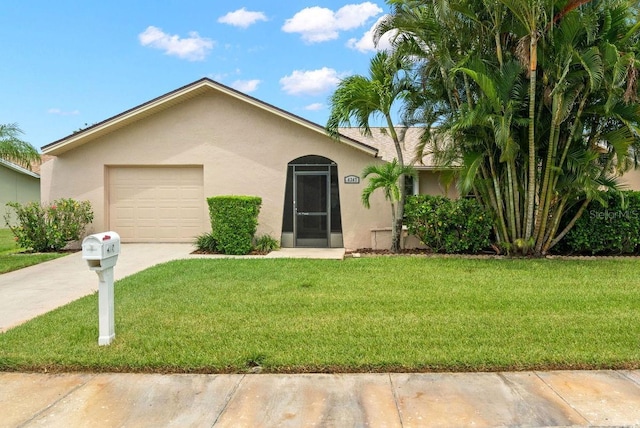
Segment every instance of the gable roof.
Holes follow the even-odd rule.
[[[40,175],[25,168],[21,166],[8,161],[3,159],[0,159],[0,166],[3,166],[9,169],[19,173],[22,174],[36,178],[40,179]]]
[[[199,80],[170,92],[82,130],[42,147],[42,153],[55,156],[61,154],[144,118],[199,95],[213,91],[225,94],[245,102],[316,132],[326,135],[324,127],[231,88],[207,78],[203,78]],[[378,149],[346,136],[342,136],[339,141],[375,157],[378,155]]]

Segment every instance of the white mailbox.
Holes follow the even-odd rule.
[[[83,241],[82,246],[82,256],[89,266],[91,270],[101,270],[115,266],[120,250],[120,236],[115,232],[111,231],[87,236]]]
[[[120,237],[116,232],[110,231],[87,236],[83,241],[82,246],[82,256],[89,266],[90,270],[94,271],[98,274],[99,280],[99,287],[98,291],[99,297],[99,334],[98,343],[100,346],[105,345],[109,345],[115,337],[114,298],[114,270],[120,251]]]

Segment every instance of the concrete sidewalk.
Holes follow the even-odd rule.
[[[465,427],[640,426],[640,371],[558,371],[545,372],[397,374],[299,375],[240,374],[232,375],[65,374],[61,375],[0,373],[0,427],[234,427]]]

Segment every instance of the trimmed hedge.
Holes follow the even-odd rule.
[[[476,253],[490,246],[490,238],[492,231],[492,222],[482,206],[474,199],[450,199],[443,196],[416,195],[407,197],[405,208],[405,222],[409,233],[419,238],[421,242],[434,252],[455,253]]]
[[[640,192],[631,191],[604,194],[605,206],[595,202],[590,204],[572,228],[558,246],[557,252],[598,255],[637,254],[640,250]]]
[[[208,198],[207,199],[209,207],[212,230],[211,235],[216,243],[217,250],[225,254],[241,255],[248,254],[252,249],[252,242],[258,223],[258,216],[263,198],[252,196],[217,196]]]

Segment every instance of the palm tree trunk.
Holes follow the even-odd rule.
[[[585,199],[585,200],[576,214],[562,231],[562,232],[555,237],[550,243],[545,250],[547,251],[557,244],[571,229],[574,225],[576,221],[580,218],[584,211],[591,201],[590,199]]]
[[[504,214],[504,204],[502,195],[500,189],[499,181],[494,165],[493,158],[489,155],[490,173],[491,180],[493,184],[493,189],[495,197],[496,214],[497,214],[500,226],[502,230],[503,238],[505,242],[512,243],[513,238],[509,236],[507,225],[505,221]]]
[[[398,253],[400,249],[399,246],[400,239],[399,238],[398,217],[397,216],[397,208],[395,204],[391,203],[392,218],[391,241],[391,249],[392,253]],[[400,221],[400,229],[402,228],[402,224]]]
[[[550,130],[549,143],[547,150],[547,158],[545,163],[544,174],[540,195],[540,199],[534,232],[535,246],[535,253],[540,254],[542,250],[549,215],[550,205],[553,193],[553,188],[552,183],[555,182],[554,164],[553,160],[556,158],[560,129],[560,112],[561,104],[560,99],[561,95],[557,94],[553,95],[552,110],[552,125]]]
[[[564,208],[568,200],[567,196],[563,197],[558,206],[553,217],[553,221],[544,240],[544,244],[542,248],[541,255],[546,255],[550,248],[551,243],[559,227],[562,216],[563,211],[564,213]]]
[[[401,174],[398,180],[398,184],[400,192],[400,199],[397,206],[394,210],[394,218],[393,216],[391,252],[398,253],[401,248],[401,237],[404,214],[404,208],[406,201],[405,175]],[[398,163],[402,169],[405,165],[401,144],[391,117],[390,114],[386,114],[387,127],[390,133],[395,146]]]
[[[516,204],[514,191],[513,172],[512,168],[513,160],[509,160],[507,164],[507,177],[508,181],[506,190],[508,203],[508,212],[507,219],[511,233],[511,239],[513,240],[518,239],[517,226]]]
[[[525,239],[528,240],[532,237],[534,216],[535,196],[536,165],[535,146],[535,114],[537,59],[537,41],[535,35],[532,33],[530,43],[530,57],[529,61],[530,67],[529,108],[529,127],[528,131],[529,135],[528,148],[528,185],[527,206],[525,228]]]

